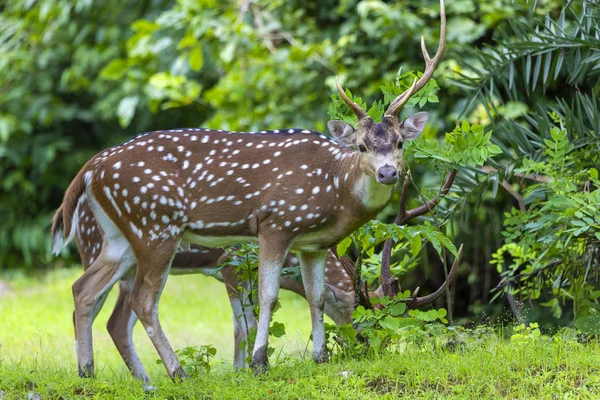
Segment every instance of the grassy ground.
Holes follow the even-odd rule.
[[[175,385],[166,378],[163,367],[155,363],[157,356],[143,330],[138,327],[135,338],[142,359],[147,367],[157,390],[145,395],[140,383],[130,378],[104,327],[114,300],[114,293],[108,300],[96,323],[94,332],[97,375],[95,379],[84,380],[77,377],[71,321],[72,303],[69,287],[80,272],[73,270],[60,270],[47,274],[41,281],[18,276],[0,276],[4,280],[10,280],[15,292],[0,299],[0,398],[23,399],[38,393],[45,399],[98,398],[138,399],[142,398],[193,399],[199,398],[232,399],[301,398],[305,399],[350,398],[539,398],[555,399],[600,398],[600,347],[599,343],[583,344],[546,339],[517,343],[491,336],[477,342],[468,343],[459,351],[411,348],[403,353],[362,361],[334,361],[326,365],[316,365],[305,357],[310,321],[306,304],[300,297],[282,292],[282,309],[277,312],[277,319],[286,325],[287,335],[274,343],[278,349],[272,359],[274,365],[269,373],[258,378],[247,372],[231,372],[232,338],[231,314],[223,286],[214,279],[198,276],[170,277],[161,304],[163,326],[175,349],[192,345],[211,344],[219,350],[212,371]]]

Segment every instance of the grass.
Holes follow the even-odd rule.
[[[400,354],[389,354],[364,360],[335,360],[325,365],[316,365],[305,355],[311,320],[304,300],[290,293],[282,293],[282,309],[277,312],[276,319],[286,325],[287,335],[273,342],[277,350],[271,359],[273,366],[267,374],[255,378],[249,371],[231,372],[232,336],[231,313],[223,286],[214,279],[199,276],[171,277],[163,294],[161,316],[166,333],[175,349],[193,345],[211,344],[219,350],[211,371],[176,384],[168,379],[162,366],[155,363],[157,355],[142,329],[136,328],[135,339],[140,355],[150,374],[156,391],[144,395],[141,384],[130,377],[104,328],[115,294],[109,298],[94,327],[97,378],[84,380],[77,377],[71,321],[72,303],[69,287],[79,274],[78,270],[56,270],[39,279],[32,279],[16,274],[0,276],[4,280],[10,280],[15,292],[0,299],[0,389],[7,399],[22,399],[35,392],[45,399],[97,398],[102,399],[136,399],[140,398],[189,399],[205,398],[228,399],[300,398],[304,399],[357,398],[404,398],[443,399],[501,398],[588,399],[600,398],[600,345],[594,341],[588,344],[544,338],[517,343],[492,335],[477,341],[469,341],[459,350],[453,351],[429,346],[425,348],[413,346]]]

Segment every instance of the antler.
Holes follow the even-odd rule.
[[[413,295],[413,299],[408,304],[408,308],[418,308],[431,303],[432,302],[443,293],[447,286],[448,286],[452,283],[456,276],[458,271],[457,267],[460,261],[462,254],[463,245],[461,244],[458,251],[457,255],[448,274],[447,278],[441,286],[434,292],[426,296],[422,297],[415,297],[418,292],[419,288],[416,289]]]
[[[430,57],[425,44],[423,36],[421,38],[421,48],[426,65],[426,68],[421,78],[417,80],[416,77],[413,84],[409,89],[398,96],[390,105],[385,113],[385,116],[395,116],[404,106],[410,98],[428,82],[440,61],[445,50],[446,42],[446,20],[444,0],[440,0],[440,18],[441,22],[440,29],[440,43],[437,52],[433,58]]]
[[[356,103],[349,99],[344,90],[341,86],[337,77],[336,75],[336,85],[340,94],[341,97],[348,106],[355,114],[358,118],[359,120],[367,116],[368,116],[367,112],[361,107]]]
[[[451,285],[456,277],[458,271],[458,267],[462,254],[463,245],[461,245],[447,277],[440,287],[435,292],[423,297],[416,297],[420,289],[418,286],[414,291],[412,295],[407,302],[407,306],[411,309],[418,308],[430,304],[444,292],[449,285]],[[383,291],[383,283],[374,292],[375,295],[380,298],[386,295]],[[393,289],[394,295],[400,292],[397,279],[392,281]]]

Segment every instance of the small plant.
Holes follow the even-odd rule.
[[[341,357],[359,357],[371,354],[379,354],[386,351],[394,351],[400,349],[406,343],[424,345],[424,339],[429,337],[433,334],[438,335],[445,332],[446,317],[447,313],[445,309],[433,309],[428,311],[408,310],[406,302],[411,299],[411,291],[405,291],[392,298],[386,297],[372,299],[374,309],[368,309],[359,305],[353,314],[354,325],[330,326],[326,327],[330,339],[331,351]]]
[[[547,298],[541,305],[550,308],[554,316],[558,318],[563,314],[564,304],[572,302],[575,325],[590,333],[600,333],[594,315],[598,310],[598,256],[600,252],[600,216],[597,211],[600,204],[600,180],[598,176],[598,152],[585,145],[577,144],[584,141],[565,129],[566,123],[555,114],[548,114],[555,126],[550,126],[548,137],[544,138],[541,147],[541,153],[535,158],[523,158],[521,168],[514,169],[516,173],[526,176],[538,177],[536,181],[524,190],[524,206],[505,214],[505,244],[495,252],[491,263],[496,264],[502,279],[497,296],[503,292],[516,294],[529,301]]]
[[[182,366],[186,368],[186,371],[192,375],[197,375],[203,372],[210,372],[211,368],[210,361],[216,355],[217,351],[212,345],[203,345],[201,346],[189,346],[175,351],[175,353],[178,357]],[[159,364],[163,364],[162,360],[158,359],[156,363]]]
[[[529,323],[528,325],[522,324],[515,326],[513,329],[514,334],[511,336],[510,340],[514,342],[528,342],[539,339],[541,336],[541,334],[538,323]]]

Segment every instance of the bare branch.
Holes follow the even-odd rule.
[[[428,201],[427,203],[406,212],[404,216],[400,220],[397,224],[403,224],[409,220],[422,215],[434,209],[438,205],[439,201],[445,197],[449,191],[454,182],[457,173],[457,169],[450,171],[442,187],[438,196]]]
[[[261,33],[262,32],[263,32],[265,28],[261,13],[257,6],[251,5],[250,7],[252,11],[256,25]],[[264,40],[266,46],[270,52],[271,53],[275,53],[276,49],[271,39],[265,36],[263,36],[263,40]]]
[[[523,179],[532,180],[536,182],[545,183],[551,182],[553,178],[543,175],[532,175],[520,173],[512,173],[512,168],[507,172],[512,175]],[[497,173],[499,170],[491,166],[482,166],[479,170],[486,173]]]
[[[399,211],[395,221],[396,224],[401,224],[400,220],[405,216],[406,212],[406,204],[408,192],[408,187],[410,179],[410,170],[407,170],[404,179],[402,187],[402,191],[400,200]]]

